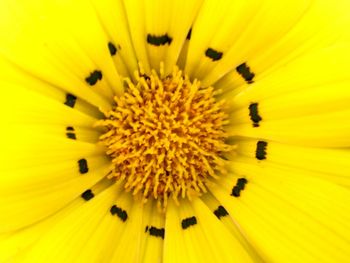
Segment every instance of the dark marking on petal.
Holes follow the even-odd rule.
[[[238,178],[236,184],[233,188],[231,192],[231,196],[238,197],[240,196],[240,193],[243,189],[244,190],[246,183],[247,185],[248,180],[245,178]]]
[[[214,213],[219,220],[220,218],[228,215],[228,213],[224,207],[220,205],[214,212]]]
[[[145,231],[145,232],[149,232],[150,235],[164,239],[165,233],[165,229],[163,228],[157,228],[153,226],[146,226]]]
[[[231,196],[237,197],[241,196],[240,195],[241,188],[237,186],[234,186],[231,193]]]
[[[67,138],[71,139],[76,140],[76,135],[73,133],[66,133],[67,137]]]
[[[73,95],[68,93],[67,95],[66,93],[66,100],[64,104],[72,108],[75,106],[76,100],[78,98]]]
[[[266,152],[267,142],[263,141],[259,141],[257,142],[256,153],[256,157],[258,160],[262,160],[266,159]]]
[[[76,140],[76,136],[75,131],[73,127],[66,127],[66,134],[67,138],[71,139]]]
[[[116,55],[117,51],[117,49],[115,45],[113,43],[109,42],[108,44],[108,48],[111,55],[112,56]]]
[[[236,67],[236,71],[241,75],[248,84],[250,84],[254,82],[253,79],[255,76],[255,74],[251,72],[249,67],[248,67],[246,63],[244,63]]]
[[[81,197],[86,201],[88,201],[94,197],[94,195],[92,191],[90,190],[92,189],[89,189],[87,190],[81,194]]]
[[[238,187],[242,190],[244,190],[246,183],[248,182],[246,178],[238,178],[237,181],[236,186]]]
[[[195,216],[193,216],[182,220],[181,224],[182,228],[183,229],[187,229],[187,228],[196,224],[197,224],[197,220]]]
[[[161,36],[157,36],[149,34],[147,36],[147,43],[157,46],[166,45],[166,44],[170,45],[173,39],[166,34]]]
[[[205,53],[205,55],[209,58],[213,60],[211,61],[216,61],[221,59],[223,54],[224,53],[215,50],[211,48],[208,48]]]
[[[249,112],[250,118],[253,122],[253,127],[259,127],[259,123],[262,119],[260,115],[259,117],[258,108],[258,103],[253,103],[249,105]]]
[[[128,216],[126,211],[119,207],[115,205],[113,205],[110,210],[110,213],[113,215],[117,215],[124,223],[127,220]]]
[[[83,174],[87,173],[89,169],[88,167],[87,160],[85,159],[81,159],[78,161],[79,167],[79,171],[82,175]]]
[[[91,86],[95,85],[97,82],[98,81],[102,79],[102,72],[98,70],[96,70],[89,74],[91,75],[84,80]]]
[[[192,29],[191,27],[186,37],[187,40],[190,40],[191,39]]]

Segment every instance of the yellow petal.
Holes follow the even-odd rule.
[[[23,262],[48,262],[68,262],[78,258],[81,250],[83,250],[85,245],[89,238],[96,230],[99,224],[103,221],[105,217],[112,217],[109,211],[111,205],[117,196],[117,186],[109,188],[75,209],[55,224],[46,232],[22,258]],[[99,252],[100,247],[96,247],[95,250],[90,250],[92,255]],[[108,233],[105,234],[106,240],[109,236]]]
[[[143,225],[140,249],[139,262],[161,262],[163,257],[163,253],[164,239],[166,234],[165,229],[165,214],[157,211],[156,202],[153,200],[148,200],[146,205],[144,207],[143,220],[142,225]]]
[[[310,4],[310,1],[305,1],[281,2],[273,1],[219,1],[207,1],[201,10],[193,28],[193,38],[191,39],[186,67],[190,75],[202,79],[204,85],[210,85],[232,69],[244,62],[250,63],[250,58],[265,50],[267,46],[271,46],[285,35],[298,21]],[[222,54],[215,59],[207,55],[208,48]]]
[[[184,200],[178,208],[171,202],[167,210],[166,223],[166,234],[164,252],[164,262],[203,262],[207,261],[212,262],[252,262],[252,260],[241,244],[223,225],[200,199],[196,199],[189,203]]]
[[[254,123],[250,123],[233,125],[227,129],[230,135],[264,139],[271,140],[282,143],[292,143],[298,145],[322,147],[350,147],[350,139],[349,135],[350,123],[346,121],[350,116],[350,110],[346,110],[338,111],[322,114],[312,115],[295,118],[282,119],[278,120],[264,121],[264,117],[261,116],[262,120],[257,127]],[[249,112],[247,109],[247,120],[249,117]]]
[[[348,247],[347,232],[342,234],[341,229],[348,229],[348,219],[344,215],[350,213],[339,214],[339,209],[344,206],[341,202],[349,198],[348,191],[340,187],[324,181],[311,180],[299,178],[292,190],[301,194],[291,197],[278,194],[278,186],[289,183],[283,179],[283,175],[279,174],[280,179],[268,188],[260,183],[264,180],[264,174],[258,173],[265,170],[252,167],[256,173],[247,175],[248,182],[238,197],[231,195],[232,188],[236,183],[237,178],[246,176],[247,170],[234,176],[230,176],[219,182],[221,186],[210,189],[240,225],[243,231],[265,261],[270,262],[292,262],[296,260],[303,262],[314,262],[319,261],[323,262],[345,261],[349,256]],[[331,188],[327,194],[322,194],[322,190],[327,184]],[[303,196],[310,200],[305,207]],[[339,204],[335,208],[330,207],[332,202]],[[337,216],[342,218],[336,222],[331,222]],[[324,211],[323,205],[332,210]],[[259,183],[254,178],[261,176]],[[315,194],[317,195],[317,199],[313,199]],[[307,206],[309,211],[304,212]],[[265,169],[267,175],[269,170]],[[303,186],[298,189],[298,185]],[[322,218],[317,217],[322,214]]]
[[[296,173],[300,173],[300,169],[303,169],[306,176],[318,177],[327,180],[332,181],[345,186],[350,186],[350,176],[349,178],[350,166],[349,162],[350,154],[349,149],[338,149],[316,148],[297,146],[287,144],[283,144],[271,141],[266,141],[252,140],[237,140],[237,153],[241,156],[245,156],[255,160],[256,165],[263,165],[267,163],[283,166],[287,169]],[[261,142],[266,142],[266,146],[262,146]],[[237,160],[238,156],[234,159]]]
[[[110,40],[109,45],[110,52],[112,56],[119,74],[125,77],[129,75],[129,76],[133,76],[134,71],[138,69],[137,61],[132,42],[131,41],[127,18],[124,9],[123,2],[121,1],[106,0],[104,1],[93,0],[92,3],[95,9],[99,19],[106,33]]]
[[[1,176],[1,197],[0,206],[1,214],[0,218],[2,222],[0,232],[5,232],[12,231],[36,222],[59,210],[88,189],[107,174],[109,166],[108,162],[100,157],[94,157],[86,158],[82,157],[83,159],[75,160],[32,167],[33,168],[5,170],[5,176]],[[86,161],[87,169],[82,171],[80,164],[81,160]]]

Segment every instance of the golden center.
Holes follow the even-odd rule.
[[[126,90],[122,96],[114,98],[115,104],[111,110],[105,113],[105,119],[100,121],[96,124],[106,128],[106,132],[100,137],[100,141],[105,145],[107,154],[111,159],[112,164],[109,177],[124,181],[124,188],[136,195],[140,195],[145,203],[150,197],[158,200],[158,206],[165,208],[169,197],[173,198],[177,204],[179,197],[191,199],[207,191],[208,187],[213,180],[226,173],[225,166],[226,162],[222,157],[224,153],[232,151],[234,147],[225,142],[227,138],[224,128],[228,123],[227,114],[223,111],[224,101],[216,99],[217,92],[211,87],[201,87],[198,80],[191,82],[188,76],[175,67],[171,74],[163,77],[158,75],[154,70],[150,76],[145,75],[141,69],[136,75],[136,80],[134,84],[130,79],[126,79],[127,86]]]

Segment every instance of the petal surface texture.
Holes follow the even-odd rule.
[[[0,262],[69,262],[137,263],[254,262],[262,263],[317,262],[350,262],[350,51],[350,0],[245,0],[178,0],[174,1],[152,0],[0,0],[0,111],[1,115],[0,184]],[[152,197],[146,202],[135,193],[127,191],[122,181],[110,177],[113,161],[99,139],[106,130],[96,125],[116,104],[115,98],[122,97],[129,83],[140,80],[137,72],[147,79],[154,71],[167,78],[176,66],[188,76],[190,80],[202,87],[212,87],[216,98],[225,102],[225,113],[229,118],[223,129],[234,151],[220,155],[227,166],[227,172],[216,171],[219,179],[208,178],[208,189],[188,199],[168,197],[164,210]]]

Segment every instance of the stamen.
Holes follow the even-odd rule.
[[[227,172],[225,166],[227,162],[221,155],[234,150],[235,146],[226,143],[227,135],[224,130],[228,115],[224,112],[225,102],[216,100],[214,93],[218,93],[211,87],[201,87],[199,81],[195,80],[191,82],[188,76],[176,67],[170,75],[164,76],[163,66],[161,66],[160,76],[154,71],[147,76],[141,66],[139,71],[135,76],[137,83],[132,83],[131,79],[124,79],[128,86],[123,96],[114,98],[115,104],[111,111],[105,113],[105,119],[97,122],[96,126],[106,127],[106,133],[101,136],[100,140],[107,148],[107,154],[111,157],[112,165],[109,178],[125,181],[124,188],[134,195],[140,195],[144,203],[150,198],[157,199],[159,208],[166,208],[169,196],[177,203],[179,197],[191,199],[206,192],[208,186],[212,180]]]

